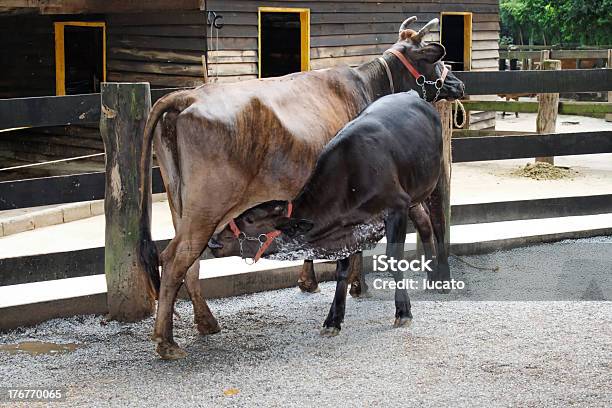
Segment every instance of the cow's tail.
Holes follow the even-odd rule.
[[[161,284],[159,269],[159,257],[157,248],[152,239],[151,230],[151,175],[152,145],[156,126],[158,122],[166,112],[175,111],[179,112],[189,105],[191,99],[186,94],[190,91],[177,91],[160,98],[153,106],[146,122],[143,137],[143,147],[140,162],[140,174],[142,174],[139,187],[140,206],[141,210],[140,229],[142,232],[140,239],[141,242],[139,256],[141,261],[149,275],[152,289],[157,300]]]

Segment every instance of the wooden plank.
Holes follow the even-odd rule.
[[[484,30],[485,31],[495,31],[499,32],[500,28],[500,26],[499,21],[494,21],[478,22],[474,21],[473,24],[473,30],[476,31]]]
[[[227,64],[222,64],[208,63],[208,74],[210,77],[218,75],[221,76],[236,76],[253,74],[258,74],[258,68],[256,63],[249,63]]]
[[[188,76],[165,75],[138,73],[121,72],[111,71],[107,73],[109,82],[149,82],[152,86],[173,87],[193,87],[201,85],[204,83],[204,77],[200,78]]]
[[[499,31],[486,31],[474,30],[472,33],[472,39],[474,42],[478,41],[495,40],[499,40]]]
[[[369,62],[377,58],[381,54],[375,54],[373,55],[353,56],[345,57],[327,58],[315,59],[311,59],[311,67],[314,71],[314,69],[319,69],[332,67],[341,65],[358,66],[365,63]]]
[[[479,69],[483,68],[496,69],[498,68],[498,59],[496,58],[490,58],[486,59],[472,59],[471,67],[474,69]]]
[[[557,72],[535,71],[510,71],[454,72],[466,84],[466,95],[488,95],[514,93],[538,93],[608,91],[612,86],[612,69],[583,69],[579,70],[562,70]]]
[[[459,205],[452,206],[453,219],[453,225],[460,225],[521,220],[578,216],[612,213],[612,194],[604,194],[601,195],[547,198],[543,199],[523,200]]]
[[[56,204],[77,202],[103,199],[105,192],[105,172],[95,172],[64,176],[59,176],[13,181],[0,182],[0,211],[13,209],[33,207]],[[159,168],[155,167],[153,171],[153,193],[162,193],[164,189]],[[31,194],[34,190],[38,194]]]
[[[100,107],[98,94],[81,95],[40,97],[28,98],[0,99],[0,129],[6,129],[24,127],[51,126],[95,122],[99,120]]]
[[[170,12],[167,11],[116,14],[108,14],[106,18],[108,26],[136,26],[159,25],[207,25],[207,14],[199,10],[179,12],[176,8],[174,11]]]
[[[321,36],[311,38],[311,47],[320,47],[339,46],[354,45],[377,44],[385,44],[389,46],[395,43],[398,37],[396,33],[391,34],[367,34],[345,35]]]
[[[472,49],[473,51],[478,50],[495,50],[499,49],[499,44],[497,40],[481,40],[477,41],[474,41],[472,45]]]
[[[317,10],[311,10],[311,24],[312,26],[324,24],[340,24],[363,23],[392,23],[396,24],[398,29],[400,24],[406,17],[406,15],[416,15],[419,21],[428,21],[434,18],[439,17],[439,13],[424,13],[408,12],[407,14],[403,13],[386,13],[382,12],[372,13],[361,13],[357,12],[349,13],[322,13]]]
[[[521,51],[515,50],[509,51],[499,50],[499,57],[503,59],[529,59],[540,60],[540,51]]]
[[[108,35],[136,35],[162,37],[193,37],[200,38],[205,36],[207,29],[206,25],[158,25],[136,26],[114,26],[110,25],[107,30]]]
[[[203,77],[204,75],[202,64],[181,64],[154,62],[122,61],[123,60],[109,60],[107,63],[107,69],[110,71],[134,72],[186,76]]]
[[[108,40],[109,48],[115,47],[132,48],[143,48],[169,50],[206,51],[206,42],[204,37],[200,38],[163,37],[143,36],[121,36],[109,35]]]
[[[117,59],[139,61],[158,61],[163,62],[186,63],[196,64],[201,62],[202,51],[182,51],[178,52],[169,50],[154,50],[133,48],[115,47],[110,47],[108,51],[108,60]]]
[[[239,75],[235,76],[223,76],[215,77],[211,76],[210,78],[210,82],[213,83],[228,83],[237,82],[256,79],[258,78],[258,75]]]
[[[537,113],[538,109],[538,102],[518,101],[493,101],[471,100],[464,100],[462,103],[466,111],[490,111],[509,112],[532,113]]]
[[[321,47],[317,48],[315,47],[311,48],[310,53],[311,59],[335,57],[362,56],[360,55],[373,55],[378,54],[379,56],[388,48],[388,44],[374,44],[372,45],[340,46],[336,47]]]
[[[600,59],[607,59],[607,50],[551,50],[550,55],[550,59],[591,59],[595,58]]]
[[[612,153],[612,131],[600,131],[598,132],[588,132],[553,134],[532,134],[502,137],[497,136],[464,138],[454,139],[452,147],[453,163],[466,162],[528,158],[550,156],[558,156],[588,154]]]
[[[200,1],[196,0],[175,0],[171,2],[164,0],[147,0],[146,2],[138,1],[124,1],[112,0],[102,1],[80,0],[47,0],[40,3],[39,7],[41,14],[94,14],[123,13],[152,11],[167,10],[171,12],[177,10],[199,10]]]
[[[477,50],[472,52],[472,61],[476,60],[487,59],[497,59],[499,58],[499,54],[498,50]],[[498,66],[496,63],[496,67]]]

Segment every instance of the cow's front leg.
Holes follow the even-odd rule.
[[[389,258],[393,257],[398,261],[404,257],[404,247],[408,218],[404,210],[399,210],[390,214],[387,218],[385,222],[387,241],[386,255]],[[396,309],[394,327],[408,326],[412,321],[411,306],[408,293],[403,284],[401,290],[397,284],[395,291],[395,305]],[[397,269],[391,272],[396,284],[404,279],[404,273]]]
[[[320,291],[314,269],[313,262],[312,260],[305,260],[298,280],[298,286],[302,292],[315,293],[320,292]]]
[[[365,274],[363,268],[363,256],[361,250],[349,257],[350,266],[349,267],[349,276],[348,281],[351,286],[349,293],[352,297],[357,298],[366,298],[371,296],[368,289],[368,286],[365,280]]]
[[[327,317],[324,323],[321,333],[322,336],[334,336],[339,334],[344,317],[347,291],[347,280],[349,268],[349,257],[338,261],[337,260],[336,273],[337,284],[334,299]]]
[[[194,322],[196,325],[198,332],[203,335],[218,333],[221,330],[216,319],[212,314],[201,291],[201,286],[199,280],[200,260],[199,256],[188,270],[185,279],[185,284],[193,305],[194,315]]]

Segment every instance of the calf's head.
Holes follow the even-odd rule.
[[[398,90],[406,91],[410,89],[417,90],[423,97],[423,88],[426,94],[425,100],[433,101],[439,88],[438,99],[456,100],[464,96],[464,84],[448,69],[444,78],[444,65],[442,60],[446,53],[444,46],[438,43],[425,43],[422,38],[433,28],[439,24],[438,19],[433,19],[417,32],[408,27],[418,19],[414,16],[405,20],[400,26],[398,41],[385,53],[388,61],[398,58],[393,52],[399,53],[406,58],[409,62],[423,78],[417,80],[399,60],[393,62],[394,72],[394,79],[400,79]]]
[[[238,231],[238,237],[229,224],[221,231],[213,236],[208,243],[214,257],[241,256],[247,258],[253,258],[268,237],[265,235],[275,231],[279,231],[288,237],[297,238],[310,230],[313,225],[310,221],[286,217],[288,203],[284,201],[270,201],[249,209],[233,220]],[[268,248],[265,253],[269,255],[278,251],[278,242],[274,241]]]

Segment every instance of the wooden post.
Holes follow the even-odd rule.
[[[541,51],[540,52],[539,63],[540,69],[542,69],[543,61],[551,59],[550,58],[551,51],[549,50],[543,50]]]
[[[105,270],[107,285],[107,298],[109,318],[121,321],[136,321],[153,314],[155,305],[151,283],[145,268],[138,255],[140,246],[142,209],[139,203],[140,196],[139,185],[142,177],[148,177],[149,189],[144,192],[148,197],[148,209],[149,215],[151,210],[151,170],[146,174],[140,173],[140,164],[143,147],[143,132],[146,120],[151,107],[150,87],[148,83],[102,83],[101,88],[101,111],[100,129],[105,148],[106,158],[105,221]]]
[[[544,93],[539,95],[539,101],[538,112],[536,122],[536,129],[537,133],[555,133],[556,127],[556,122],[558,113],[559,93]],[[561,70],[561,60],[541,60],[541,70]],[[545,162],[550,164],[554,164],[554,157],[539,157],[534,160],[537,162]]]
[[[452,103],[447,101],[440,101],[435,104],[435,107],[440,115],[442,125],[443,145],[443,151],[444,173],[442,176],[442,187],[445,192],[443,196],[443,204],[446,224],[445,243],[446,253],[450,254],[450,236],[451,214],[451,200],[450,202],[451,188],[452,158],[451,153],[451,142],[453,126],[452,113]]]
[[[612,49],[608,49],[608,51],[607,58],[608,56],[607,65],[607,69],[612,69]],[[608,103],[612,103],[612,91],[608,91],[608,94],[607,99]],[[612,114],[606,114],[605,119],[608,122],[612,122]]]

